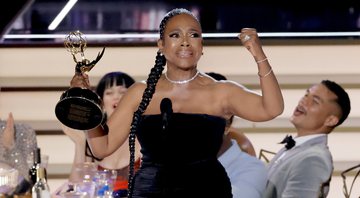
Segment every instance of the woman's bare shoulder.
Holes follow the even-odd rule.
[[[141,82],[136,82],[128,88],[128,92],[132,93],[133,94],[137,94],[141,93],[145,90],[146,86],[147,86],[145,81],[139,81]]]

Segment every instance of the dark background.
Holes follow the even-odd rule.
[[[79,0],[55,31],[50,31],[46,28],[69,0],[11,0],[8,6],[4,7],[1,15],[0,26],[2,34],[7,32],[11,34],[48,34],[63,33],[79,29],[84,33],[100,33],[157,32],[158,28],[158,20],[155,26],[150,27],[144,27],[137,24],[144,21],[141,14],[153,11],[157,14],[163,16],[164,12],[177,7],[183,7],[192,10],[196,10],[202,25],[203,31],[207,33],[218,32],[230,33],[239,32],[242,27],[254,27],[260,32],[336,32],[359,31],[360,27],[360,1],[318,1],[314,0],[264,1],[233,1],[221,0],[213,2],[197,0],[189,1],[157,0]],[[10,28],[16,17],[22,18],[23,28]],[[104,19],[99,23],[99,12]],[[22,10],[23,14],[19,15]]]
[[[7,2],[6,4],[2,5],[0,21],[0,37],[4,34],[5,34],[8,29],[9,29],[11,25],[14,21],[20,14],[28,9],[34,1],[35,0],[11,0],[11,2]]]

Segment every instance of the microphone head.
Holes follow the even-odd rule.
[[[172,103],[170,99],[169,98],[166,98],[162,99],[162,100],[160,104],[160,109],[161,113],[172,113]]]

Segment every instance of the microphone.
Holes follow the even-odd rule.
[[[162,122],[163,124],[162,129],[165,130],[167,128],[169,120],[170,120],[171,116],[172,112],[173,114],[172,104],[171,100],[168,98],[163,98],[160,104],[160,109],[162,118]]]

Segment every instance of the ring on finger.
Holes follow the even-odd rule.
[[[249,35],[245,35],[244,37],[244,41],[246,41],[250,40],[250,36]]]

